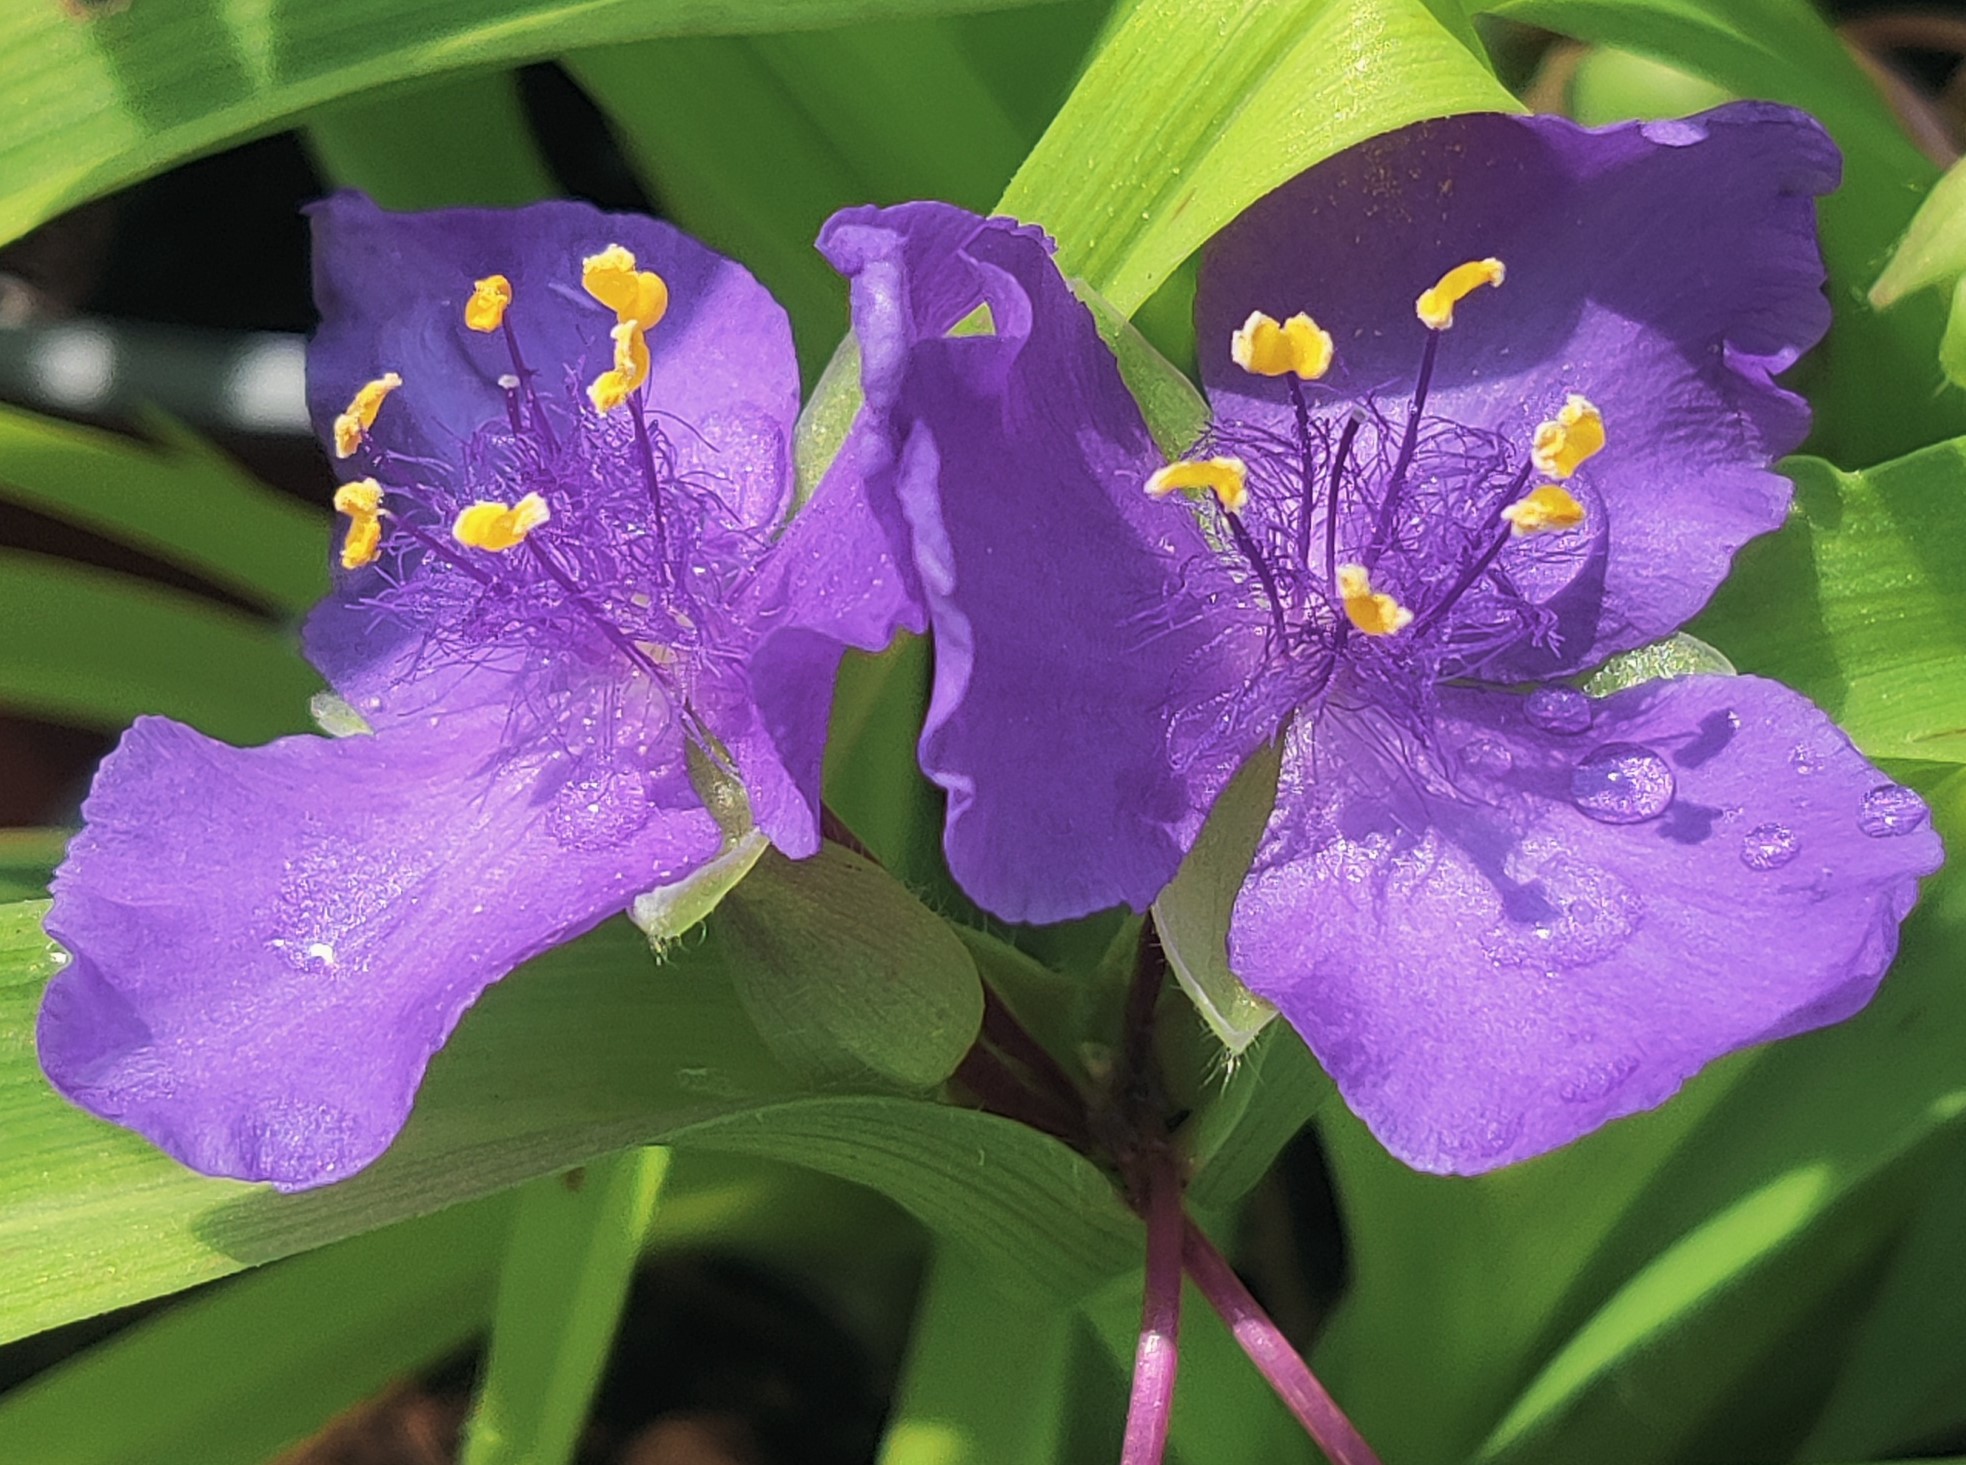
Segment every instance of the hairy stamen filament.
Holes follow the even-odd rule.
[[[385,517],[433,555],[477,581],[481,586],[489,588],[495,584],[495,577],[480,567],[472,563],[448,544],[401,516],[385,511]]]
[[[1333,459],[1330,476],[1325,534],[1324,576],[1326,585],[1335,589],[1336,579],[1338,523],[1340,517],[1342,476],[1347,465],[1353,445],[1363,421],[1362,415],[1355,410],[1349,416],[1341,433]]]
[[[1273,627],[1280,648],[1285,638],[1286,632],[1282,600],[1276,580],[1263,554],[1241,521],[1239,514],[1225,509],[1224,513],[1231,536],[1244,557],[1250,564],[1262,585],[1268,600]]]
[[[1416,450],[1421,419],[1424,411],[1436,363],[1441,332],[1431,329],[1427,335],[1415,390],[1397,456],[1388,478],[1387,487],[1364,559],[1367,569],[1374,567],[1386,548],[1408,471]]]
[[[1301,379],[1293,373],[1285,377],[1287,389],[1293,406],[1296,436],[1302,475],[1303,495],[1297,535],[1296,556],[1298,564],[1309,569],[1311,523],[1315,502],[1315,474],[1309,406]]]
[[[532,423],[551,454],[558,451],[558,445],[534,384],[536,376],[523,357],[515,330],[509,318],[502,319],[500,328],[507,345],[514,372],[526,397]]]
[[[527,538],[525,544],[543,570],[565,593],[570,603],[592,623],[613,644],[660,685],[661,681],[660,669],[652,658],[593,604],[586,593],[559,564],[536,538]]]
[[[1446,592],[1421,616],[1412,628],[1413,634],[1418,635],[1434,624],[1485,574],[1514,536],[1511,528],[1505,524],[1503,510],[1520,498],[1533,470],[1533,464],[1525,463],[1483,524],[1483,530],[1497,529],[1490,542],[1461,573]]]
[[[636,391],[630,403],[630,409],[639,457],[653,511],[652,516],[658,565],[665,580],[674,578],[669,556],[660,477],[645,416],[645,388]]]

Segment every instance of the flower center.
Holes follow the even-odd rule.
[[[452,462],[441,463],[383,447],[370,435],[389,394],[399,388],[410,401],[418,386],[391,374],[363,388],[335,425],[337,448],[364,455],[375,476],[342,485],[334,505],[349,521],[340,559],[348,570],[375,569],[359,588],[378,615],[409,624],[444,654],[526,676],[577,698],[590,697],[596,669],[620,685],[609,696],[651,697],[687,711],[702,676],[716,672],[723,611],[761,544],[711,475],[690,470],[704,454],[696,427],[678,425],[688,448],[680,451],[647,399],[650,358],[646,338],[667,312],[668,286],[617,244],[581,263],[585,293],[615,312],[610,365],[582,387],[572,362],[556,391],[529,365],[510,315],[513,287],[502,274],[478,280],[461,313],[461,326],[475,337],[499,336],[512,371],[498,378],[505,411],[479,427]]]
[[[1233,334],[1231,357],[1250,374],[1282,379],[1290,407],[1286,424],[1217,423],[1205,444],[1208,455],[1174,463],[1151,476],[1145,490],[1157,498],[1185,490],[1204,504],[1204,524],[1223,559],[1267,609],[1272,653],[1310,661],[1326,684],[1341,664],[1359,668],[1386,659],[1439,676],[1476,675],[1484,661],[1521,640],[1550,634],[1554,619],[1541,607],[1549,591],[1570,578],[1589,546],[1585,507],[1566,484],[1606,444],[1603,417],[1587,399],[1572,394],[1526,443],[1455,422],[1428,410],[1444,337],[1470,294],[1504,284],[1502,261],[1485,258],[1457,266],[1418,297],[1414,311],[1425,331],[1413,392],[1402,410],[1385,411],[1373,398],[1334,412],[1315,395],[1335,356],[1330,336],[1302,313],[1280,323],[1258,311]]]

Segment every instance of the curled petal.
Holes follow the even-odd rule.
[[[1942,847],[1916,795],[1890,784],[1810,702],[1778,684],[1754,678],[1695,677],[1637,687],[1581,708],[1560,691],[1536,700],[1498,692],[1447,689],[1427,749],[1361,717],[1330,716],[1292,731],[1275,812],[1233,913],[1231,966],[1303,1033],[1351,1105],[1395,1155],[1422,1170],[1472,1174],[1540,1154],[1619,1116],[1658,1105],[1709,1061],[1740,1048],[1838,1021],[1863,1007],[1889,964],[1920,878],[1939,867]]]
[[[1782,523],[1791,488],[1769,465],[1803,440],[1807,406],[1772,380],[1821,337],[1829,322],[1813,200],[1836,186],[1841,163],[1834,144],[1806,114],[1765,103],[1737,103],[1691,119],[1586,129],[1560,118],[1471,115],[1418,124],[1347,150],[1262,199],[1210,243],[1196,309],[1203,375],[1219,415],[1288,432],[1290,406],[1281,384],[1235,366],[1231,338],[1250,312],[1309,310],[1334,337],[1333,407],[1370,398],[1397,420],[1406,408],[1428,332],[1413,318],[1415,294],[1460,262],[1493,256],[1506,264],[1506,283],[1463,302],[1452,329],[1441,335],[1428,413],[1531,447],[1538,426],[1578,393],[1601,409],[1608,441],[1573,480],[1592,511],[1596,553],[1576,558],[1570,588],[1539,587],[1558,620],[1556,647],[1525,647],[1484,673],[1507,682],[1564,673],[1672,632],[1705,605],[1741,543]]]
[[[477,995],[521,962],[623,910],[638,893],[678,878],[717,853],[720,834],[683,777],[650,778],[631,768],[547,757],[521,764],[502,751],[506,711],[486,709],[340,741],[300,736],[240,751],[161,718],[140,719],[105,763],[84,809],[87,825],[57,875],[47,929],[73,956],[49,988],[38,1027],[41,1062],[57,1088],[86,1109],[137,1130],[196,1170],[299,1190],[342,1178],[373,1161],[402,1128],[427,1062]]]
[[[1071,294],[1037,231],[936,205],[841,215],[821,239],[831,258],[855,277],[855,326],[866,356],[868,402],[886,405],[891,493],[905,524],[936,642],[935,682],[921,747],[923,769],[950,794],[946,846],[953,874],[978,903],[1011,921],[1056,921],[1120,903],[1143,909],[1172,875],[1217,790],[1280,714],[1249,709],[1244,691],[1263,643],[1202,612],[1203,585],[1216,565],[1188,509],[1150,502],[1141,490],[1162,460],[1089,313]]]

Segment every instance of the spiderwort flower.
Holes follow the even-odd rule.
[[[747,272],[663,224],[562,202],[521,210],[392,215],[344,194],[315,208],[316,290],[325,317],[308,359],[311,409],[343,473],[339,583],[305,628],[307,653],[373,733],[233,749],[162,718],[140,719],[101,769],[56,889],[47,927],[74,957],[50,987],[38,1033],[45,1070],[76,1103],[140,1131],[197,1170],[302,1188],[342,1177],[371,1161],[402,1127],[427,1060],[483,989],[519,963],[705,865],[726,840],[704,791],[740,785],[758,829],[793,857],[816,851],[819,759],[833,675],[845,642],[877,648],[910,613],[883,537],[850,474],[829,478],[795,519],[790,437],[800,397],[787,317]]]
[[[1034,230],[923,205],[837,216],[821,245],[855,283],[856,325],[869,359],[906,358],[888,398],[895,464],[880,490],[910,528],[939,655],[923,765],[951,791],[947,845],[956,875],[982,904],[1011,919],[1048,920],[1155,898],[1232,769],[1268,738],[1284,744],[1275,807],[1232,913],[1229,964],[1297,1028],[1386,1147],[1419,1169],[1472,1173],[1531,1156],[1664,1098],[1714,1056],[1847,1017],[1875,990],[1922,876],[1942,857],[1922,802],[1871,767],[1819,710],[1787,688],[1752,677],[1685,676],[1591,699],[1566,680],[1612,655],[1670,634],[1703,606],[1742,542],[1781,523],[1791,490],[1769,464],[1802,440],[1806,407],[1773,382],[1827,327],[1812,199],[1835,185],[1839,159],[1819,127],[1793,110],[1743,103],[1684,121],[1585,130],[1560,119],[1473,115],[1415,126],[1351,149],[1279,188],[1227,228],[1205,252],[1195,318],[1213,425],[1177,462],[1157,454],[1112,361]],[[985,305],[994,333],[947,334]]]

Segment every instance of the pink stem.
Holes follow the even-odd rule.
[[[1170,1154],[1162,1153],[1150,1160],[1146,1213],[1147,1243],[1143,1310],[1120,1465],[1161,1465],[1166,1451],[1178,1364],[1178,1333],[1182,1285],[1183,1215],[1179,1183]]]
[[[1219,1252],[1192,1220],[1185,1222],[1184,1259],[1190,1277],[1231,1330],[1238,1343],[1333,1465],[1379,1465],[1378,1458]]]

